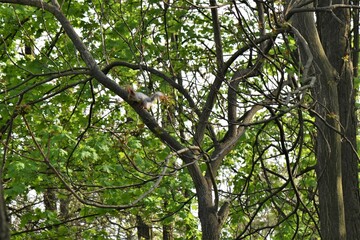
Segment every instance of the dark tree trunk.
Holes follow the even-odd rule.
[[[2,180],[2,171],[0,168],[0,239],[3,240],[9,240],[10,238],[9,224],[9,220],[7,214],[6,205],[4,197],[4,190]]]
[[[143,239],[148,240],[152,239],[152,235],[151,226],[147,225],[143,220],[141,216],[137,216],[137,228],[138,238],[139,240]]]
[[[163,240],[172,240],[173,238],[173,230],[171,225],[163,225],[162,229],[163,231]]]
[[[224,223],[227,218],[229,210],[229,203],[225,202],[219,209],[218,203],[213,201],[212,188],[211,180],[207,179],[208,183],[202,186],[209,186],[208,188],[204,188],[197,191],[199,207],[199,217],[201,221],[202,233],[202,240],[216,240],[220,239],[220,235],[222,227]],[[215,199],[216,202],[216,196]]]
[[[319,74],[318,81],[313,91],[318,96],[314,97],[318,103],[315,108],[316,114],[319,114],[316,118],[316,124],[318,128],[316,143],[316,150],[317,164],[316,169],[318,184],[321,234],[324,239],[333,239],[330,237],[337,236],[335,239],[345,239],[346,235],[345,226],[345,219],[342,182],[341,157],[341,137],[338,132],[340,131],[339,116],[339,106],[337,100],[337,87],[335,75],[330,75],[320,76]]]
[[[339,116],[340,118],[342,137],[341,151],[342,173],[342,178],[344,197],[345,215],[347,239],[357,239],[360,234],[360,206],[358,172],[358,159],[356,153],[357,144],[356,143],[356,133],[357,125],[355,105],[354,87],[353,82],[353,68],[351,58],[349,35],[350,31],[350,9],[341,8],[336,10],[332,13],[328,12],[318,12],[318,20],[319,32],[322,44],[332,66],[334,66],[340,77],[338,87]],[[329,5],[331,1],[320,1],[319,6],[323,7]],[[342,1],[334,0],[332,4],[350,4],[346,1]]]
[[[345,239],[346,237],[342,182],[341,159],[341,138],[338,132],[340,131],[339,116],[338,94],[337,89],[337,74],[335,70],[331,65],[322,47],[312,13],[308,13],[304,12],[295,14],[292,19],[294,28],[298,29],[309,45],[310,50],[314,58],[312,64],[313,68],[311,74],[315,74],[316,78],[315,86],[312,92],[316,106],[315,107],[316,123],[318,130],[316,141],[316,151],[317,163],[316,170],[318,181],[320,216],[320,222],[321,234],[323,239]],[[304,63],[311,58],[305,54],[305,49],[301,47],[301,56]]]
[[[221,227],[219,224],[216,212],[214,208],[215,207],[206,208],[203,206],[201,206],[199,212],[199,216],[201,220],[202,232],[202,239],[205,240],[216,240],[220,239],[220,233]]]
[[[331,12],[318,14],[317,30],[312,13],[297,13],[292,17],[293,25],[301,34],[305,38],[314,57],[312,66],[316,77],[316,82],[312,93],[316,106],[314,111],[318,130],[316,142],[316,151],[317,163],[316,170],[318,181],[320,216],[321,239],[358,239],[360,227],[357,160],[356,153],[356,123],[352,68],[349,47],[349,12],[345,9],[338,9]],[[305,63],[307,59],[304,49],[300,47],[302,59]],[[322,6],[328,6],[331,1],[321,1]]]

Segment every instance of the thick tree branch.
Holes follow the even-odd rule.
[[[217,144],[211,158],[212,162],[211,161],[212,172],[216,174],[219,166],[220,166],[223,159],[233,148],[244,133],[247,127],[246,126],[250,125],[254,114],[258,111],[270,101],[265,99],[262,104],[256,105],[252,107],[252,109],[247,112],[239,119],[237,115],[237,88],[240,82],[248,78],[256,76],[260,74],[263,63],[263,59],[266,58],[266,55],[270,50],[273,45],[273,41],[270,40],[265,43],[266,45],[263,44],[262,49],[259,50],[261,54],[258,58],[255,65],[246,69],[240,69],[234,73],[234,74],[229,85],[228,94],[228,115],[229,127],[224,137],[219,144]],[[287,83],[285,83],[280,86],[274,91],[270,94],[269,98],[278,94],[281,89]],[[208,171],[207,174],[208,177]]]
[[[162,72],[146,65],[140,64],[134,64],[126,62],[120,61],[116,61],[111,63],[101,70],[106,74],[112,69],[112,68],[117,66],[121,66],[133,69],[134,70],[144,70],[149,72],[163,79],[180,92],[185,98],[188,102],[190,107],[199,115],[200,115],[200,113],[199,109],[197,109],[196,105],[189,93],[183,86],[175,82],[173,79]]]
[[[119,96],[127,102],[138,114],[145,124],[154,134],[154,135],[160,139],[174,151],[178,151],[185,148],[181,144],[166,131],[162,128],[159,125],[150,113],[145,110],[135,102],[130,99],[127,91],[119,86],[116,82],[107,77],[99,67],[89,51],[76,32],[69,21],[58,7],[49,4],[40,0],[1,0],[0,2],[18,4],[36,7],[47,11],[54,15],[54,16],[61,24],[65,32],[71,40],[76,48],[79,52],[83,60],[89,69],[91,75],[105,87]],[[193,179],[196,188],[201,192],[204,190],[203,188],[206,182],[198,165],[194,163],[188,166],[190,174]],[[189,151],[178,155],[187,163],[193,162],[195,157]]]

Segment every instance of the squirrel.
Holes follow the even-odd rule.
[[[153,104],[156,100],[165,100],[167,99],[166,95],[161,92],[156,92],[151,96],[150,97],[143,93],[139,92],[135,92],[133,88],[131,87],[127,87],[127,90],[129,94],[129,97],[132,101],[139,102],[144,109],[149,110]]]

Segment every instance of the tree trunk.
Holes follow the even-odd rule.
[[[198,200],[199,214],[199,218],[201,222],[202,232],[202,240],[216,240],[220,239],[220,235],[223,224],[227,217],[229,206],[228,202],[226,202],[222,205],[220,209],[218,209],[218,203],[213,201],[211,180],[207,179],[208,183],[204,185],[204,188],[198,189],[197,194]],[[217,199],[215,196],[215,201]]]
[[[342,137],[341,149],[342,175],[342,180],[344,192],[344,197],[345,215],[347,239],[357,239],[360,234],[360,206],[358,172],[358,159],[356,153],[357,144],[356,143],[356,134],[357,124],[355,106],[355,101],[353,79],[353,68],[351,58],[349,35],[350,31],[350,9],[340,8],[342,9],[335,9],[334,12],[319,12],[317,16],[319,33],[322,44],[331,64],[336,70],[340,77],[338,87],[339,116],[340,118]],[[328,6],[331,1],[319,1],[320,7]],[[344,1],[333,0],[332,4],[349,4],[348,1]]]
[[[338,87],[339,79],[339,74],[329,60],[329,56],[326,55],[315,24],[313,13],[307,12],[297,13],[293,16],[293,25],[301,34],[307,42],[314,58],[312,74],[315,74],[316,80],[312,93],[315,103],[315,109],[316,123],[318,130],[316,141],[316,151],[317,163],[316,170],[318,181],[319,202],[321,235],[323,239],[346,239],[345,211],[344,206],[342,177],[342,139],[339,133],[341,130],[340,122],[339,97]],[[309,56],[305,56],[305,51],[300,46],[302,60],[306,61]],[[339,54],[343,57],[338,49],[331,49],[335,54]],[[334,56],[339,57],[339,55]]]
[[[320,213],[320,218],[321,234],[324,239],[331,239],[335,236],[338,236],[333,239],[346,239],[345,222],[345,218],[342,183],[341,156],[341,138],[338,132],[340,131],[339,116],[339,106],[337,100],[337,85],[334,80],[335,76],[330,76],[331,81],[326,77],[318,77],[319,84],[316,84],[315,91],[317,96],[315,98],[318,103],[315,109],[317,115],[316,120],[316,124],[318,128],[318,132],[316,142],[316,151],[317,163],[316,170],[318,182]],[[323,106],[327,106],[325,110]]]
[[[6,205],[4,197],[4,190],[2,180],[2,169],[0,169],[0,239],[3,240],[8,240],[10,239],[10,235],[8,218],[6,210]]]
[[[201,221],[202,231],[202,239],[205,240],[218,240],[220,239],[220,235],[221,227],[218,220],[215,208],[213,207],[208,207],[200,206],[199,204],[199,217]]]
[[[4,157],[3,160],[0,165],[0,239],[3,240],[8,240],[10,239],[10,235],[9,218],[7,212],[7,208],[5,200],[4,189],[4,172],[5,164],[6,162]],[[5,156],[7,152],[7,145],[5,145],[4,149],[3,147],[4,155],[2,156]],[[3,137],[5,132],[1,131],[0,134]],[[8,138],[10,137],[9,135]]]
[[[173,240],[173,229],[171,225],[164,225],[162,226],[163,236],[163,240]]]
[[[57,199],[55,190],[50,188],[47,188],[44,192],[44,197],[43,195],[44,201],[44,205],[46,210],[52,211],[56,211],[57,209],[57,205],[56,207],[57,201]]]
[[[137,228],[138,238],[139,240],[143,239],[148,240],[152,239],[152,233],[151,226],[147,225],[143,220],[141,216],[138,216],[136,217],[137,221]]]

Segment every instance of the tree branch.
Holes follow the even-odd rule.
[[[224,74],[223,67],[224,65],[223,54],[220,27],[218,16],[217,8],[211,8],[212,20],[214,36],[214,39],[216,50],[217,66],[215,79],[213,84],[211,85],[209,94],[208,95],[204,106],[198,122],[199,122],[195,133],[194,140],[194,145],[200,145],[204,137],[205,131],[208,124],[209,117],[216,100],[216,96],[224,80]],[[210,0],[210,6],[216,6],[216,0]]]
[[[198,110],[196,106],[196,105],[189,93],[183,86],[177,83],[170,77],[158,70],[149,66],[141,64],[134,64],[126,62],[120,61],[116,61],[111,63],[102,69],[102,70],[106,75],[113,67],[120,66],[127,67],[134,70],[144,70],[149,72],[163,79],[180,92],[186,99],[189,103],[189,105],[199,116],[200,114],[199,108]]]
[[[159,125],[150,113],[145,110],[135,102],[130,99],[126,90],[121,87],[114,81],[107,77],[99,67],[89,51],[76,32],[69,21],[58,7],[49,4],[40,0],[0,0],[0,2],[18,4],[36,7],[45,10],[54,15],[54,16],[61,24],[65,32],[73,43],[76,48],[79,52],[83,60],[89,69],[92,76],[106,88],[118,95],[128,103],[137,113],[143,121],[146,126],[152,131],[154,135],[160,139],[174,151],[178,151],[185,148],[181,144]],[[197,190],[202,191],[206,182],[198,165],[194,163],[189,165],[188,169]],[[192,163],[195,157],[190,152],[186,152],[179,155],[186,163]]]

